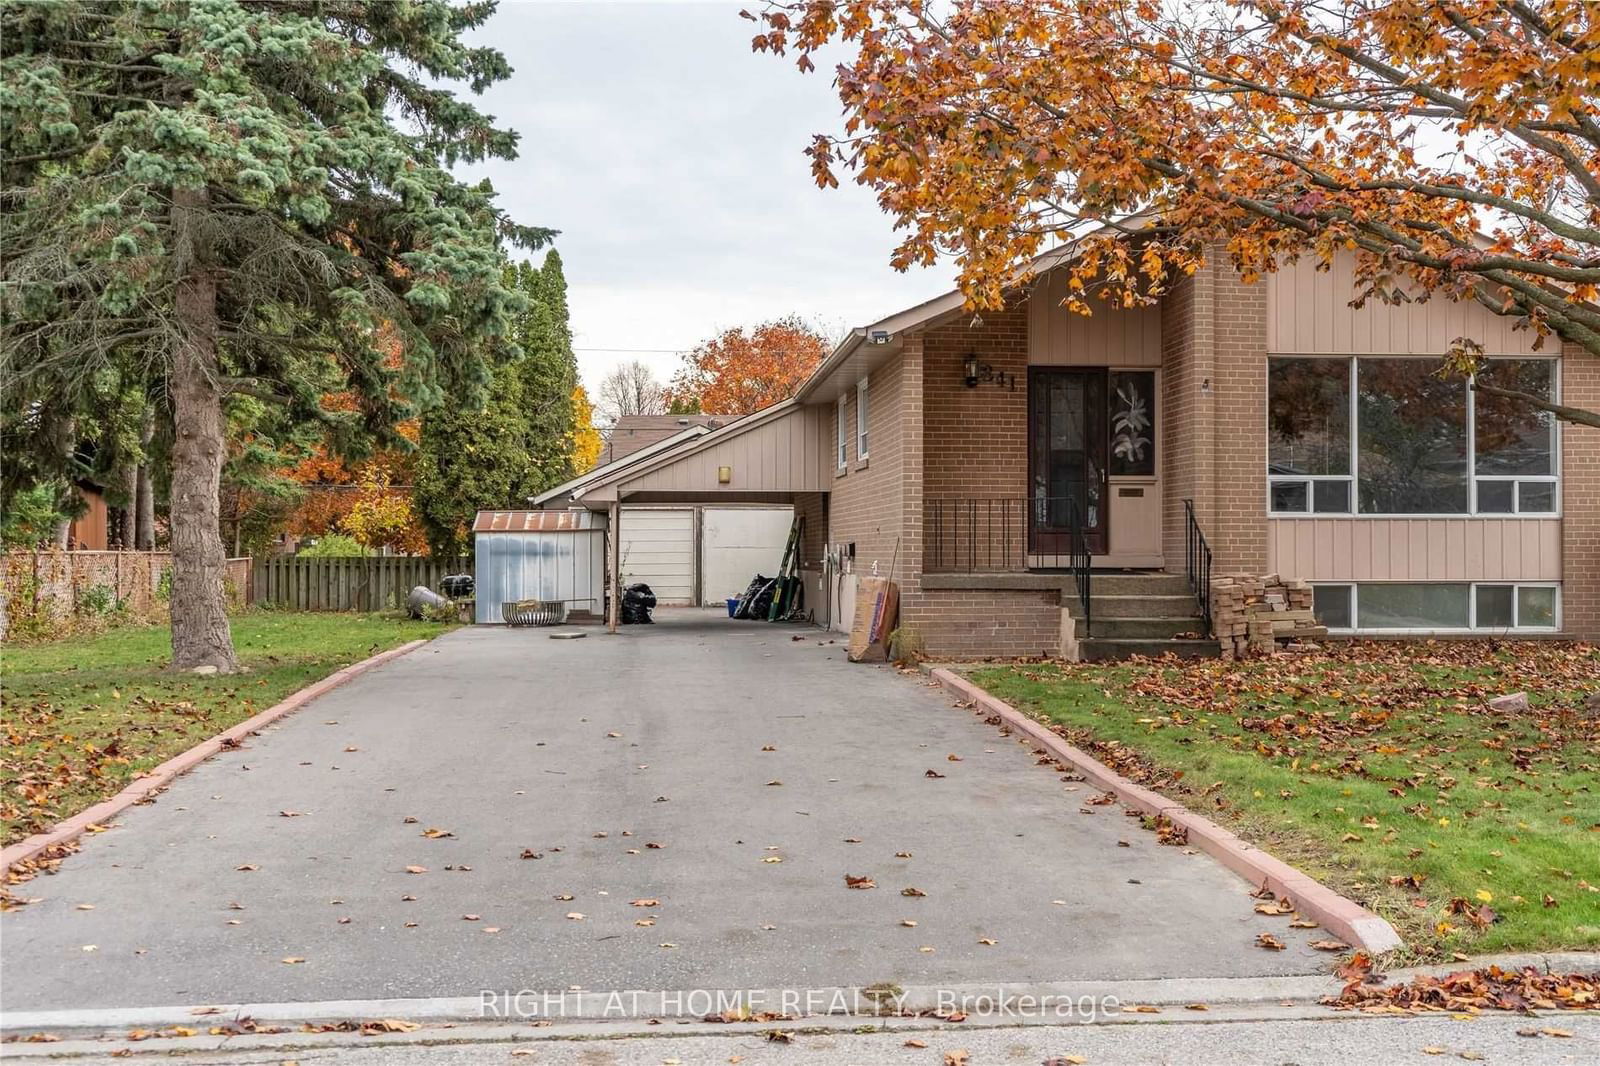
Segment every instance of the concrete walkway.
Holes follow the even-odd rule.
[[[978,721],[921,678],[844,660],[844,648],[813,629],[733,622],[709,612],[658,610],[660,624],[562,642],[540,629],[464,628],[351,683],[183,778],[155,804],[137,808],[23,893],[45,901],[2,916],[5,1011],[478,995],[481,990],[808,988],[1250,976],[1323,972],[1330,959],[1306,946],[1317,935],[1253,913],[1249,886],[1202,855],[1159,845],[1117,806],[1090,806],[1088,788],[1063,783],[1022,745]],[[1281,953],[1253,946],[1265,930],[1289,944]],[[846,875],[874,878],[872,890],[846,888]]]

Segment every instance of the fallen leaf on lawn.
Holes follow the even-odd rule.
[[[423,874],[429,871],[426,867],[414,865],[404,867],[407,874]]]
[[[926,897],[927,893],[919,888],[913,887],[906,887],[901,890],[901,895],[907,897],[911,897],[915,898]]]
[[[630,905],[636,907],[656,907],[660,905],[660,900],[652,898],[641,898],[632,900]]]
[[[848,888],[865,890],[869,889],[873,889],[877,887],[874,879],[869,876],[857,876],[845,874],[844,879]]]
[[[1349,950],[1350,945],[1342,941],[1334,939],[1313,940],[1309,945],[1314,949],[1324,951],[1342,951]]]
[[[1269,933],[1259,933],[1255,941],[1256,946],[1266,949],[1273,950],[1285,950],[1285,944]]]

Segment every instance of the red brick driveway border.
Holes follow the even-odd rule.
[[[1032,738],[1062,762],[1072,765],[1092,785],[1115,794],[1122,804],[1150,815],[1162,815],[1187,830],[1188,843],[1209,855],[1247,880],[1292,900],[1297,910],[1353,946],[1375,955],[1403,946],[1403,941],[1388,921],[1184,806],[1127,779],[1063,739],[1051,729],[947,668],[934,668],[930,676],[983,712],[999,715],[1008,725]]]
[[[93,825],[100,824],[169,786],[174,779],[221,751],[230,743],[242,742],[246,737],[360,675],[423,646],[428,640],[415,640],[350,665],[293,693],[275,705],[162,763],[132,781],[116,795],[0,851],[0,869],[10,870],[13,865],[33,858],[51,847],[75,840]]]

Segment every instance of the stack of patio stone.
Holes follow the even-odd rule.
[[[1236,574],[1213,577],[1211,584],[1211,604],[1214,636],[1219,640],[1222,657],[1228,659],[1253,654],[1273,654],[1283,644],[1292,645],[1304,640],[1326,637],[1327,629],[1318,623],[1312,609],[1312,590],[1307,582],[1297,579],[1284,580],[1277,574],[1265,575]]]

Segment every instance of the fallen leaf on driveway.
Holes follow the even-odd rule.
[[[468,921],[476,921],[480,920],[480,915],[476,914],[464,914],[461,919]]]
[[[1254,906],[1255,912],[1266,915],[1285,915],[1294,913],[1294,907],[1289,899],[1285,898],[1273,901],[1258,903]]]
[[[646,843],[645,848],[651,850],[660,850],[664,848],[664,844],[652,841]]]
[[[586,916],[582,913],[573,911],[566,914],[566,918],[570,920],[579,921],[584,920]]]
[[[910,1048],[922,1049],[928,1046],[926,1042],[915,1038],[911,1038],[904,1041],[903,1046]]]
[[[1206,1011],[1209,1009],[1208,1005],[1201,1003],[1190,1003],[1185,1006],[1185,1009],[1193,1011]]]
[[[781,780],[774,779],[765,783],[768,786],[781,786],[782,784]]]
[[[862,842],[860,838],[850,837],[852,838],[844,838],[843,842],[851,844],[856,844]]]
[[[778,1029],[766,1031],[765,1036],[768,1042],[783,1043],[792,1043],[795,1038],[795,1033]]]
[[[899,923],[904,927],[913,928],[917,926],[917,921],[912,919],[904,919]]]
[[[926,897],[927,893],[919,888],[913,887],[906,887],[901,890],[901,895],[907,897],[911,897],[915,898]]]
[[[261,868],[256,864],[243,864],[235,867],[236,871],[249,872],[257,871]]]
[[[360,1027],[363,1034],[384,1032],[397,1033],[403,1033],[415,1031],[421,1028],[421,1024],[403,1020],[390,1018],[363,1022]]]
[[[405,867],[405,872],[409,874],[423,874],[428,872],[427,868],[422,866],[412,865]]]
[[[943,1059],[944,1066],[968,1066],[970,1059],[970,1053],[964,1049],[959,1049],[944,1052]]]
[[[278,812],[280,817],[289,818],[298,817],[302,816],[303,812],[291,810],[281,810]]]
[[[1333,939],[1325,939],[1313,941],[1309,944],[1313,949],[1325,951],[1344,951],[1349,949],[1350,945],[1344,942]]]
[[[1144,1004],[1137,1004],[1122,1007],[1123,1012],[1140,1013],[1149,1013],[1147,1014],[1161,1013],[1160,1009],[1154,1005]]]
[[[407,816],[403,818],[403,824],[416,824],[419,820],[415,817],[411,816]]]
[[[81,903],[76,906],[75,910],[86,911],[95,909],[95,905],[88,903]]]
[[[223,1012],[222,1007],[210,1006],[197,1007],[190,1010],[189,1014],[195,1016],[215,1015]]]
[[[1446,1050],[1443,1046],[1429,1045],[1418,1049],[1424,1054],[1435,1056],[1443,1054]]]
[[[989,946],[994,946],[998,943],[996,940],[987,938],[981,938],[977,941],[980,945]]]
[[[947,761],[954,762],[964,761],[962,757],[953,753],[948,755],[947,756]]]
[[[894,854],[896,858],[908,859],[913,857],[911,852],[907,851],[899,851]]]
[[[613,732],[607,732],[606,735],[607,738],[619,738],[623,735],[619,732]]]
[[[1255,941],[1256,946],[1266,949],[1273,950],[1285,950],[1285,944],[1269,933],[1259,933]]]
[[[759,749],[763,752],[774,752],[777,750],[776,746],[770,745],[766,745]]]
[[[848,888],[865,890],[869,889],[873,889],[877,887],[874,879],[869,876],[857,876],[845,874],[844,879]]]
[[[543,857],[542,853],[533,851],[532,849],[524,848],[520,854],[520,858],[525,860],[532,859],[539,859]]]
[[[570,894],[559,894],[552,897],[558,901],[570,901],[574,899],[574,896]]]
[[[924,777],[932,779],[943,778],[947,775],[938,772],[930,768],[931,769],[926,770]]]
[[[639,898],[631,901],[630,905],[636,907],[656,907],[660,905],[660,900],[652,898]]]
[[[761,862],[771,864],[780,863],[784,860],[779,856],[774,855],[763,857]]]
[[[1289,928],[1304,929],[1317,928],[1319,923],[1305,918],[1297,917],[1289,923]]]
[[[298,964],[303,963],[307,960],[302,957],[294,957],[286,957],[280,960],[283,964]]]
[[[643,918],[635,921],[635,925],[639,927],[650,927],[657,923],[654,918]]]
[[[422,836],[429,839],[438,839],[454,837],[453,832],[441,828],[431,827],[422,831]]]

